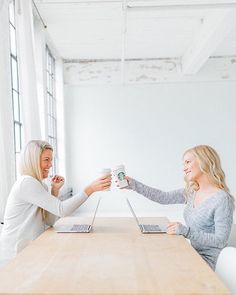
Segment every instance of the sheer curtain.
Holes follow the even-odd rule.
[[[6,201],[11,187],[15,180],[15,169],[14,146],[13,116],[12,104],[11,87],[10,53],[9,34],[9,28],[8,5],[9,1],[0,0],[0,34],[1,38],[0,47],[0,219],[2,222]]]
[[[38,101],[37,94],[36,70],[34,50],[34,30],[33,23],[32,0],[20,0],[16,2],[16,13],[17,31],[17,35],[19,62],[19,69],[21,85],[20,90],[21,88],[22,113],[24,128],[24,143],[26,143],[30,140],[35,139],[41,139],[41,135],[40,122]]]
[[[20,90],[21,105],[23,128],[23,145],[33,139],[47,139],[46,108],[46,80],[45,57],[46,31],[40,25],[33,22],[32,0],[19,0],[15,2],[16,8],[16,12],[15,16],[16,24],[17,49],[19,70]],[[10,53],[9,34],[9,25],[8,8],[9,0],[0,0],[0,164],[0,221],[2,218],[7,198],[10,190],[15,180],[14,134],[11,83]],[[63,121],[63,71],[62,73],[63,63],[59,58],[59,62],[57,68],[61,69],[56,75],[56,80],[57,96],[60,96],[60,104],[61,108],[58,112],[59,121]],[[64,146],[63,144],[64,136],[63,132],[64,128],[63,123],[60,127],[60,146],[59,153],[63,154],[62,161],[64,160]],[[62,166],[60,170],[66,170]]]
[[[40,20],[36,18],[34,20],[34,30],[35,48],[35,52],[36,74],[37,82],[38,100],[39,108],[40,122],[41,132],[42,138],[47,139],[47,115],[46,117],[47,110],[46,105],[47,99],[46,101],[47,93],[47,83],[46,78],[47,80],[46,71],[46,44],[45,29]]]
[[[38,93],[39,104],[40,114],[40,118],[42,137],[47,139],[48,135],[47,116],[47,110],[46,106],[47,102],[46,59],[46,45],[49,47],[52,54],[55,59],[55,94],[57,103],[57,107],[56,111],[57,115],[57,139],[58,173],[65,176],[66,171],[65,166],[65,154],[64,113],[64,91],[63,68],[63,61],[55,48],[52,43],[44,27],[39,19],[35,19],[34,22],[35,46],[36,66],[37,72],[36,70]]]
[[[19,0],[15,2],[16,8],[15,20],[16,21],[17,47],[20,85],[21,105],[23,128],[23,145],[32,139],[41,139],[41,133],[39,117],[39,111],[37,93],[36,72],[34,50],[33,17],[31,0]],[[11,91],[11,79],[10,56],[9,31],[9,21],[8,10],[9,0],[0,0],[0,75],[0,164],[0,220],[2,220],[5,208],[6,201],[10,190],[15,180],[15,165],[14,142],[13,113]]]
[[[3,5],[5,1],[4,0],[0,0],[0,12],[2,9]]]

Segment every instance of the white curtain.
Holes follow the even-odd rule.
[[[32,1],[30,0],[17,0],[16,3],[16,15],[17,35],[19,62],[19,68],[21,85],[20,89],[21,93],[22,108],[22,112],[24,128],[24,141],[26,144],[29,140],[36,139],[41,139],[41,133],[39,115],[39,110],[37,94],[36,71],[34,49],[34,29],[33,24]]]
[[[46,82],[46,45],[48,45],[52,54],[55,59],[55,93],[57,104],[57,147],[58,155],[57,169],[61,174],[65,176],[65,154],[64,113],[64,91],[63,68],[63,62],[58,53],[55,49],[44,27],[39,19],[34,20],[35,43],[36,69],[37,69],[36,73],[37,79],[38,94],[40,114],[40,118],[42,137],[47,139],[48,135],[47,120],[47,114],[46,105],[47,99]]]
[[[10,52],[9,35],[8,1],[0,0],[0,68],[0,220],[2,220],[5,208],[6,201],[11,187],[14,182],[15,178],[15,170],[14,147],[13,115],[12,105],[11,86]]]
[[[4,3],[4,0],[0,0],[0,12],[2,8]]]
[[[34,23],[35,54],[36,72],[37,84],[38,98],[39,110],[40,120],[41,134],[43,139],[47,139],[47,111],[46,106],[47,92],[46,82],[47,77],[46,74],[46,48],[45,29],[41,22],[42,21],[35,18]]]

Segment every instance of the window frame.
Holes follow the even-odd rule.
[[[57,144],[58,140],[57,133],[57,103],[55,93],[55,65],[56,61],[51,52],[47,44],[46,47],[46,94],[47,116],[47,126],[48,142],[52,145],[54,153],[53,162],[53,166],[50,173],[54,174],[56,173],[58,160]]]
[[[22,148],[23,132],[23,125],[21,111],[21,99],[20,88],[19,69],[17,49],[16,32],[17,28],[15,22],[15,2],[14,0],[9,3],[8,11],[9,15],[9,28],[10,50],[10,55],[11,77],[11,81],[12,103],[13,117],[14,139],[14,145],[15,167],[15,176],[17,179],[18,173],[18,166],[20,153]]]

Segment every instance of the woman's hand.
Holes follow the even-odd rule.
[[[64,177],[57,175],[55,175],[51,180],[51,191],[52,195],[57,196],[58,196],[59,192],[61,188],[64,184],[65,180]]]
[[[123,177],[127,180],[129,186],[130,177],[128,176]],[[118,186],[119,188],[119,185],[118,180],[115,180],[117,188]],[[127,190],[128,187],[123,187],[119,189],[125,189],[126,188]]]
[[[173,234],[171,235],[175,234],[178,234],[178,228],[180,224],[179,222],[172,222],[174,223],[169,223],[167,226],[167,234]]]
[[[85,193],[89,196],[93,193],[97,191],[102,191],[108,189],[111,185],[111,174],[107,174],[109,175],[102,176],[96,180],[94,181],[84,189]]]

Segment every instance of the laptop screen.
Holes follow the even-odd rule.
[[[95,219],[98,208],[101,200],[101,197],[100,197],[98,202],[96,208],[93,219],[91,223],[91,227],[92,227]]]
[[[137,217],[128,199],[126,199],[129,207],[139,227],[139,222]]]

